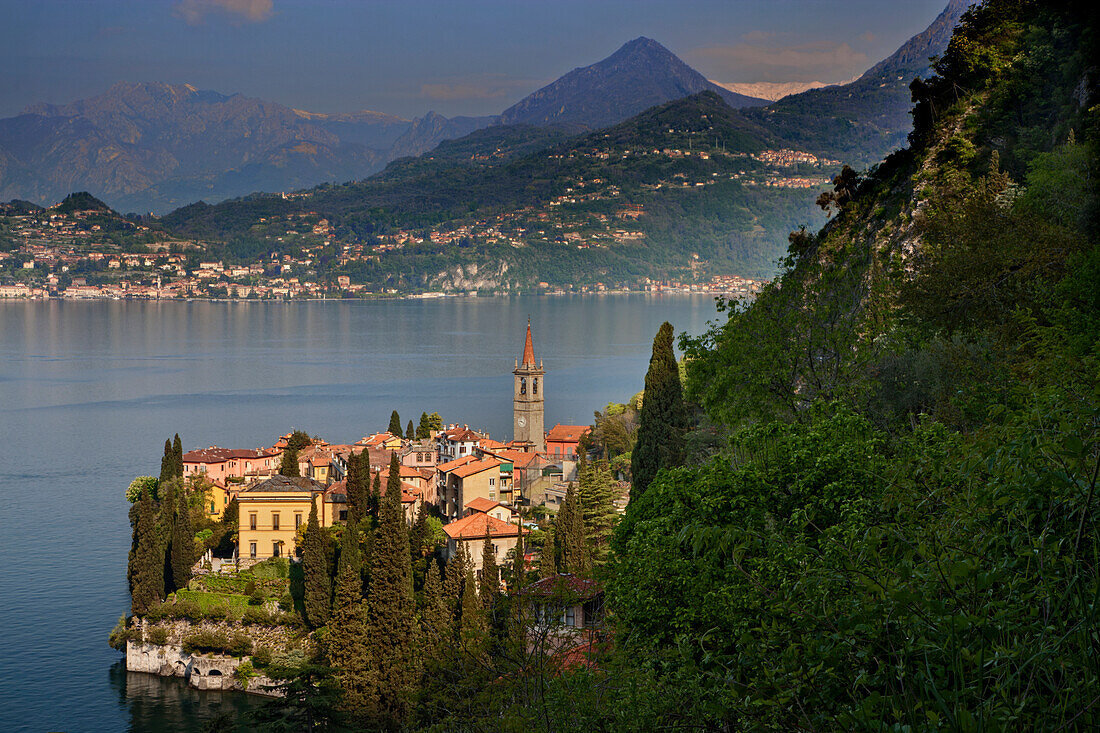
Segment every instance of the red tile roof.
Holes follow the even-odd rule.
[[[485,458],[458,467],[449,471],[460,478],[464,478],[493,468],[497,468],[501,465],[500,461],[494,458]]]
[[[246,449],[231,449],[212,446],[208,448],[188,452],[183,455],[183,463],[219,463],[234,459],[256,459],[265,457],[269,454],[262,451]]]
[[[493,501],[483,497],[477,497],[465,504],[465,509],[472,509],[478,512],[487,513],[496,507],[501,505],[501,503],[497,501]]]
[[[521,593],[542,596],[553,596],[567,593],[580,599],[587,599],[593,597],[602,590],[595,580],[579,578],[571,574],[557,574],[540,580],[523,589]]]
[[[556,424],[546,436],[547,442],[578,442],[583,435],[591,430],[591,427],[587,425],[566,425]]]
[[[465,456],[436,466],[437,470],[444,473],[452,471],[459,467],[474,461],[479,460],[474,456]]]
[[[480,512],[476,512],[443,526],[444,532],[452,539],[475,539],[488,537],[506,537],[519,535],[520,528],[491,516]],[[529,532],[525,528],[524,533]]]
[[[453,442],[476,442],[482,439],[482,436],[465,426],[460,428],[455,428],[444,432],[444,437]]]

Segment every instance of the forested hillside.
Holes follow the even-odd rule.
[[[1100,726],[1100,670],[1097,477],[1100,470],[1100,249],[1097,242],[1097,168],[1100,119],[1097,92],[1097,11],[1088,3],[990,0],[967,15],[929,81],[913,84],[916,123],[909,147],[863,177],[847,174],[824,200],[836,214],[821,232],[795,232],[782,274],[750,305],[728,304],[726,320],[685,341],[688,396],[703,413],[718,455],[660,475],[630,506],[616,537],[618,557],[611,576],[618,659],[629,660],[632,681],[620,680],[628,700],[666,726],[718,730],[1086,730]]]

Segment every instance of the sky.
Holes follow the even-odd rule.
[[[0,117],[12,116],[35,102],[65,103],[99,94],[118,81],[186,83],[227,94],[240,93],[316,112],[347,112],[369,109],[406,117],[420,116],[430,110],[449,116],[495,114],[568,71],[604,59],[625,42],[642,35],[657,40],[711,80],[722,82],[844,81],[858,75],[926,27],[947,3],[942,0],[470,0],[0,0]]]

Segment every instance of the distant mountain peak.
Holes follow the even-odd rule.
[[[766,100],[740,95],[715,85],[685,63],[659,42],[644,36],[626,42],[608,57],[591,65],[577,68],[548,85],[538,90],[503,112],[500,120],[502,124],[550,125],[555,124],[578,125],[594,129],[605,127],[629,118],[651,107],[704,91],[713,91],[723,98],[731,108],[766,104]]]

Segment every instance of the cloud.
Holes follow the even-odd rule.
[[[760,30],[754,30],[746,33],[741,36],[741,39],[747,43],[759,43],[770,40],[776,37],[777,33]]]
[[[869,64],[868,56],[845,43],[821,41],[794,45],[778,46],[755,43],[740,43],[732,45],[703,47],[695,50],[688,55],[704,62],[709,77],[750,81],[788,82],[846,78],[854,72],[866,69]]]
[[[173,12],[191,25],[201,24],[205,19],[207,15],[226,16],[236,22],[262,22],[271,16],[273,8],[273,0],[180,0],[173,6]]]
[[[865,32],[859,35],[858,39],[866,44],[873,44],[877,39],[877,35],[869,31],[865,31]]]

